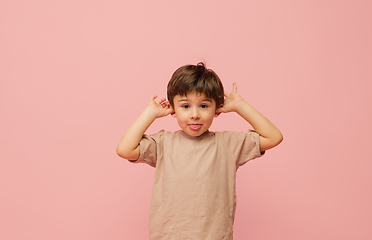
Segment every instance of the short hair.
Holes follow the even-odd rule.
[[[204,94],[207,98],[214,99],[216,103],[216,108],[220,107],[224,102],[224,91],[223,86],[217,74],[212,70],[206,68],[204,62],[200,62],[196,65],[185,65],[177,69],[173,74],[168,84],[167,89],[167,94],[168,100],[172,107],[174,107],[174,103],[173,100],[176,95],[185,96],[190,93],[194,92]]]

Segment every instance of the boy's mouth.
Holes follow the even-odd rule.
[[[196,131],[200,129],[202,125],[200,124],[189,124],[189,128],[192,130]]]

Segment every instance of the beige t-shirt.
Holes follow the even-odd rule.
[[[259,136],[255,131],[241,132],[207,132],[197,137],[190,136],[182,131],[173,132],[161,131],[153,135],[144,135],[140,143],[140,158],[134,162],[144,162],[155,168],[149,220],[150,240],[217,240],[224,239],[229,240],[233,239],[233,227],[236,205],[235,181],[237,168],[250,160],[261,156],[259,145]]]

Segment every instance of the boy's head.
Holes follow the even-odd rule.
[[[168,84],[167,93],[168,99],[174,111],[171,115],[176,118],[181,129],[190,136],[199,136],[207,131],[213,122],[214,117],[218,116],[216,109],[224,103],[224,92],[222,84],[218,76],[211,69],[206,69],[203,63],[199,63],[196,65],[185,65],[176,70]]]
[[[186,96],[190,93],[197,93],[203,95],[207,98],[215,100],[216,105],[216,109],[221,106],[224,102],[224,91],[223,86],[219,78],[216,73],[212,70],[205,67],[204,63],[200,62],[196,65],[186,65],[179,68],[174,72],[168,84],[167,89],[167,94],[168,100],[174,109],[174,97],[178,95],[181,96]]]

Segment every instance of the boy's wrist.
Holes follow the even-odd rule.
[[[157,118],[157,114],[155,110],[156,109],[152,109],[154,108],[148,106],[148,108],[147,106],[143,112],[143,114],[147,116],[148,118],[156,120],[155,119]]]
[[[239,114],[243,111],[246,106],[249,105],[243,98],[242,99],[238,101],[235,107],[235,112]]]

